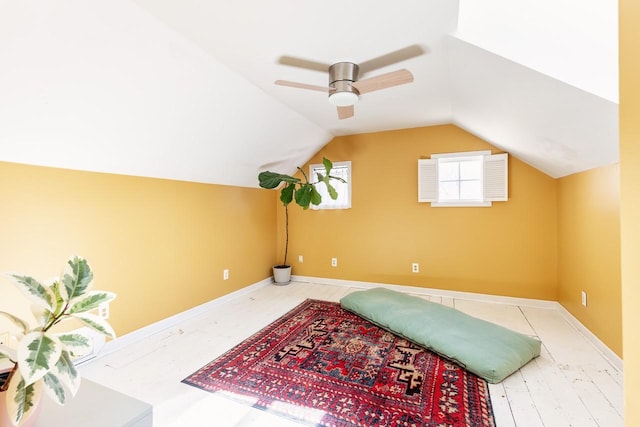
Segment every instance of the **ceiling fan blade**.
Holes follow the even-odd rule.
[[[327,72],[331,64],[327,64],[305,59],[288,56],[280,56],[278,59],[278,63],[282,65],[293,66],[295,67],[308,69],[323,72]]]
[[[399,85],[410,83],[414,81],[412,73],[405,69],[402,69],[377,76],[365,79],[352,83],[352,86],[356,88],[360,94],[367,93]]]
[[[428,50],[419,45],[415,44],[406,47],[369,60],[359,63],[359,68],[361,73],[364,73],[410,59],[421,55],[427,53]]]
[[[349,118],[354,116],[354,105],[349,105],[351,106],[337,107],[338,117],[340,120]]]
[[[274,83],[277,85],[279,85],[297,88],[313,90],[324,92],[330,92],[332,89],[328,87],[319,86],[302,83],[288,81],[282,80],[276,80]]]

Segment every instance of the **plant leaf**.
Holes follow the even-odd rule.
[[[50,371],[57,362],[62,352],[62,344],[56,336],[40,331],[35,331],[27,334],[20,341],[17,354],[18,358],[18,365],[21,373],[24,378],[27,385],[31,384],[40,379],[48,372]]]
[[[69,314],[89,311],[98,308],[101,304],[110,302],[116,298],[116,294],[111,292],[103,291],[91,291],[79,299],[74,302],[67,312]]]
[[[38,324],[43,327],[49,323],[53,319],[54,315],[51,311],[45,308],[35,305],[31,305],[31,311],[35,318]]]
[[[62,281],[66,289],[69,300],[73,299],[84,294],[86,292],[90,290],[91,283],[93,279],[93,274],[89,265],[86,260],[78,256],[74,256],[67,261],[67,268],[63,276]]]
[[[300,178],[295,178],[291,176],[268,171],[263,172],[259,173],[258,178],[260,187],[268,189],[272,189],[278,187],[281,182],[292,183],[294,184],[300,182]]]
[[[18,425],[22,420],[26,420],[34,410],[37,403],[41,396],[42,390],[42,381],[38,381],[34,383],[27,385],[19,369],[13,374],[8,388],[6,392],[7,396],[7,412],[11,421],[14,425]]]
[[[280,199],[283,203],[284,205],[288,205],[293,200],[293,196],[295,191],[296,184],[292,183],[289,183],[288,185],[281,190],[281,194]]]
[[[325,157],[323,157],[323,161],[322,161],[326,171],[326,175],[329,176],[330,174],[331,169],[333,168],[333,164],[330,160]]]
[[[312,185],[311,189],[312,188],[310,196],[310,202],[314,205],[319,205],[322,201],[322,197],[315,187],[315,186]]]
[[[72,316],[78,319],[84,323],[87,326],[113,339],[117,338],[114,329],[104,319],[98,316],[92,314],[86,313],[76,313]]]
[[[330,197],[332,198],[330,199],[336,200],[338,196],[338,194],[336,190],[332,185],[327,182],[325,182],[326,187]]]
[[[73,396],[75,396],[80,386],[80,377],[73,363],[70,353],[64,350],[59,360],[56,364],[54,371],[56,378],[69,388]]]
[[[295,197],[296,203],[304,209],[308,209],[311,202],[312,192],[314,189],[313,185],[309,183],[301,185],[299,189],[295,193]]]
[[[49,397],[55,402],[60,405],[64,405],[66,398],[65,392],[61,382],[56,376],[51,373],[47,373],[43,378],[44,382],[44,389]]]
[[[56,335],[65,348],[69,350],[73,355],[83,355],[89,352],[93,347],[93,341],[86,336],[80,333],[75,332],[63,333]],[[63,352],[64,355],[64,349]]]
[[[67,288],[61,285],[59,281],[55,280],[49,287],[54,295],[55,301],[55,306],[53,312],[55,316],[59,315],[65,307],[66,303],[70,299],[67,293]]]
[[[8,274],[7,276],[9,280],[13,282],[18,288],[27,298],[27,299],[35,304],[53,311],[54,302],[54,298],[50,290],[35,279],[29,276],[23,276],[15,274]]]
[[[20,328],[23,334],[26,334],[30,328],[28,327],[30,326],[26,322],[19,318],[7,312],[1,311],[0,310],[0,315],[2,315],[6,317],[10,320],[16,325]]]

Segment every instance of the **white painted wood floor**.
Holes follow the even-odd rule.
[[[298,426],[295,422],[246,406],[181,383],[182,379],[273,321],[308,298],[335,301],[347,294],[360,289],[333,285],[293,282],[287,286],[260,286],[246,294],[231,298],[194,317],[88,362],[80,368],[82,376],[149,403],[153,405],[154,426],[214,426],[218,427],[263,426]],[[554,309],[538,308],[447,298],[423,296],[434,301],[449,305],[469,314],[504,326],[525,334],[539,337],[543,342],[542,354],[503,382],[489,387],[497,426],[501,427],[550,426],[607,427],[623,426],[623,401],[622,374],[596,348]]]

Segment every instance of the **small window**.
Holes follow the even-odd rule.
[[[491,206],[492,201],[508,201],[508,180],[507,176],[508,158],[506,153],[494,155],[489,151],[469,152],[432,155],[430,159],[420,159],[418,163],[418,202],[430,202],[434,207],[449,206]]]
[[[315,186],[322,198],[322,202],[318,205],[311,205],[310,207],[315,210],[322,209],[347,209],[351,208],[351,161],[345,161],[343,162],[334,162],[331,172],[331,176],[339,177],[346,181],[344,183],[338,180],[331,180],[330,183],[336,189],[338,196],[336,200],[331,199],[325,185],[321,183]],[[326,174],[324,164],[313,164],[309,166],[309,180],[317,182],[317,173]]]

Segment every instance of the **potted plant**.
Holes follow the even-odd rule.
[[[280,191],[280,197],[285,209],[285,242],[284,259],[282,264],[273,266],[274,282],[278,285],[289,284],[291,275],[291,267],[287,262],[289,237],[288,224],[288,206],[293,200],[306,211],[311,204],[318,205],[322,202],[322,198],[315,186],[323,182],[331,198],[334,200],[339,196],[336,190],[330,183],[331,180],[337,180],[341,182],[346,182],[342,178],[330,175],[334,164],[328,159],[323,157],[323,164],[325,168],[325,174],[317,173],[317,181],[313,182],[309,181],[307,174],[299,167],[296,169],[301,173],[302,178],[292,176],[268,171],[261,172],[258,176],[260,188],[273,189],[284,183]]]
[[[114,330],[103,318],[89,312],[114,299],[116,295],[111,292],[92,290],[93,273],[87,261],[76,256],[69,259],[65,269],[60,278],[54,279],[47,283],[41,283],[32,277],[16,274],[7,274],[8,278],[27,298],[32,304],[32,312],[36,320],[35,326],[11,313],[0,311],[0,315],[9,319],[17,328],[17,346],[0,345],[0,363],[8,364],[10,368],[8,378],[0,389],[1,395],[0,407],[5,408],[10,422],[16,426],[27,422],[38,406],[43,390],[60,405],[64,404],[68,393],[75,396],[80,384],[80,379],[73,361],[74,357],[84,354],[92,349],[91,338],[77,332],[56,332],[60,323],[70,319],[76,319],[92,329],[111,338],[115,338]]]

